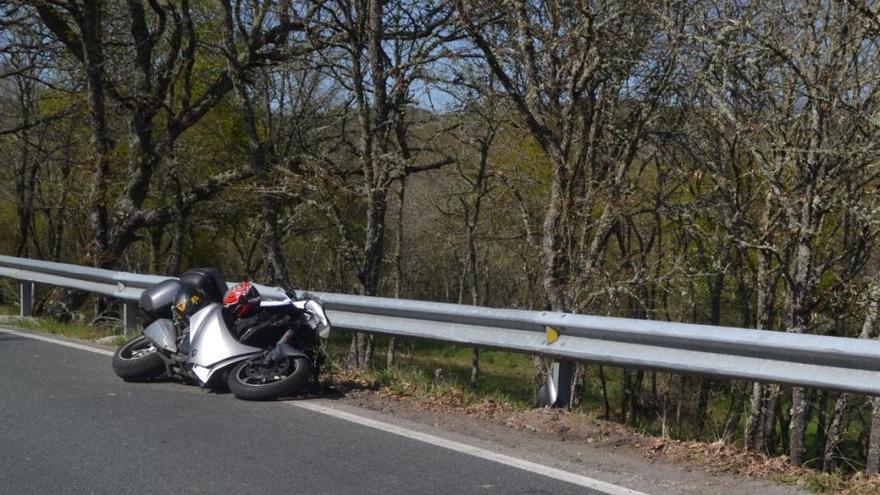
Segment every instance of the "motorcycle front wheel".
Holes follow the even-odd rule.
[[[164,362],[151,342],[141,335],[120,346],[114,354],[112,361],[113,369],[117,375],[127,381],[144,381],[154,377],[164,372],[165,368]]]
[[[271,400],[279,397],[292,395],[305,388],[311,373],[311,365],[309,359],[300,356],[287,358],[280,364],[266,364],[262,362],[262,358],[258,358],[244,361],[235,365],[229,374],[227,383],[230,391],[238,398],[246,400]]]

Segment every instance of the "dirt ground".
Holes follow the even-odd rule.
[[[689,444],[655,439],[635,433],[620,425],[554,409],[536,409],[519,411],[508,405],[487,401],[474,404],[455,394],[428,400],[397,396],[380,389],[350,389],[335,396],[335,405],[359,409],[385,421],[404,422],[416,428],[427,428],[448,437],[486,448],[652,494],[800,494],[813,493],[797,486],[785,485],[762,477],[773,477],[761,469],[749,472],[748,468],[732,470],[733,474],[722,472],[725,461],[749,465],[741,459],[728,459],[735,450],[723,445]],[[721,466],[705,461],[715,455]]]

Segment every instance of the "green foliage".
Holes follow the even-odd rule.
[[[26,329],[54,334],[62,335],[68,337],[89,340],[94,340],[99,338],[117,335],[119,331],[119,325],[114,326],[98,324],[84,324],[78,323],[62,322],[48,318],[13,318],[7,321],[9,325]]]

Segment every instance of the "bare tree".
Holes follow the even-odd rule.
[[[675,4],[658,11],[637,2],[614,2],[580,5],[554,1],[470,2],[456,1],[456,13],[477,53],[483,58],[511,102],[519,120],[549,157],[551,177],[546,202],[541,244],[543,286],[549,308],[557,311],[584,310],[583,302],[576,299],[600,265],[611,234],[621,220],[628,193],[629,172],[649,138],[651,125],[657,118],[676,68],[675,23],[667,22],[678,15]],[[664,58],[654,59],[650,55],[662,43]],[[539,369],[536,383],[544,382]]]
[[[322,46],[326,65],[332,77],[348,92],[354,115],[349,115],[347,109],[339,115],[338,140],[315,157],[322,168],[322,189],[327,196],[320,199],[321,207],[338,229],[346,262],[356,275],[358,292],[368,295],[378,295],[385,252],[386,217],[391,187],[405,175],[442,166],[451,162],[451,158],[423,146],[412,146],[410,142],[415,121],[410,111],[413,102],[412,85],[424,79],[432,63],[442,57],[441,48],[450,37],[448,20],[451,12],[441,3],[427,3],[417,6],[402,2],[339,0],[325,4],[313,17],[309,29],[312,42]],[[372,336],[356,334],[353,338],[348,362],[351,367],[366,368],[372,360],[374,345]],[[363,203],[363,217],[348,218],[329,195],[336,193],[333,183],[342,184]],[[365,219],[360,244],[355,236],[359,219]],[[356,184],[345,183],[356,179]],[[358,168],[352,170],[352,161]]]
[[[139,240],[138,231],[171,222],[176,209],[190,210],[197,203],[215,195],[226,186],[251,175],[251,169],[239,167],[221,171],[180,193],[178,209],[173,205],[150,205],[151,185],[164,157],[172,152],[177,139],[199,121],[232,89],[232,80],[227,70],[218,71],[198,95],[194,65],[204,54],[199,52],[198,33],[193,20],[193,12],[188,0],[179,4],[133,1],[126,2],[123,10],[90,0],[83,3],[34,1],[28,3],[44,25],[67,50],[85,72],[94,159],[90,198],[93,239],[89,257],[96,266],[111,266],[128,247]],[[110,129],[111,109],[120,112],[128,127],[128,169],[121,192],[112,199],[109,184],[114,173],[109,155],[115,145],[116,137]],[[281,19],[249,47],[254,52],[247,62],[258,64],[275,59],[285,36],[297,26],[293,20]]]
[[[459,298],[461,303],[464,296],[464,286],[470,286],[470,304],[475,305],[485,304],[485,295],[481,296],[480,272],[478,268],[477,231],[485,198],[489,192],[489,181],[491,174],[489,163],[491,148],[501,125],[497,103],[491,97],[482,99],[473,99],[460,112],[462,121],[453,134],[473,156],[474,165],[470,166],[470,159],[461,157],[456,164],[457,174],[464,184],[464,190],[455,195],[459,210],[460,217],[464,224],[466,254],[462,263],[462,282]],[[476,394],[480,370],[479,362],[480,348],[473,348],[470,384],[471,390]]]
[[[573,7],[554,2],[512,2],[508,5],[457,2],[456,6],[459,19],[514,106],[523,123],[550,158],[552,177],[541,242],[544,271],[544,286],[549,304],[555,310],[574,310],[572,296],[577,272],[588,273],[599,262],[610,232],[619,219],[628,172],[649,135],[649,125],[657,117],[663,95],[674,72],[675,48],[670,44],[666,59],[646,62],[658,34],[673,27],[664,23],[664,17],[633,3]],[[628,95],[642,99],[642,105],[629,106],[626,99]],[[599,219],[577,226],[576,220],[590,218],[594,212]],[[568,246],[584,246],[573,260]],[[640,29],[629,32],[637,24]]]
[[[6,121],[3,125],[5,135],[11,138],[9,143],[1,148],[6,162],[13,164],[11,181],[15,184],[16,214],[17,221],[15,255],[29,257],[31,244],[39,240],[30,237],[33,231],[32,223],[35,216],[35,199],[41,162],[40,157],[45,148],[41,145],[46,133],[45,124],[39,125],[39,114],[40,66],[39,39],[28,32],[23,19],[14,19],[20,8],[3,13],[18,22],[8,21],[10,37],[8,44],[0,52],[0,83],[11,101],[4,101]]]
[[[257,65],[258,52],[267,37],[272,37],[274,44],[285,47],[284,56],[289,68],[312,49],[305,46],[304,40],[289,41],[294,26],[304,31],[304,24],[299,20],[300,14],[293,9],[290,3],[267,1],[257,4],[227,0],[224,4],[224,53],[229,67],[228,71],[238,103],[238,110],[246,132],[252,168],[256,177],[261,199],[262,236],[265,247],[267,270],[267,280],[276,284],[291,285],[284,253],[282,248],[281,227],[279,221],[281,202],[276,185],[279,179],[271,170],[283,161],[295,167],[288,170],[294,172],[300,160],[286,156],[276,156],[273,152],[277,151],[279,143],[268,142],[275,136],[265,131],[261,136],[259,111],[255,106],[253,93],[263,93],[262,100],[267,102],[262,122],[272,122],[271,114],[280,112],[283,108],[272,108],[273,104],[280,107],[285,103],[286,94],[281,93],[267,94],[270,88],[265,86],[260,92],[251,82],[257,75],[247,70]],[[309,6],[301,16],[308,19],[322,6],[320,2]],[[271,80],[275,75],[264,71],[262,75],[264,81]]]
[[[733,18],[725,17],[712,27],[714,54],[706,71],[708,89],[721,119],[729,124],[732,131],[747,137],[746,147],[766,178],[774,203],[778,204],[792,245],[792,259],[783,272],[787,286],[789,332],[802,333],[809,330],[812,312],[817,307],[816,288],[819,279],[841,259],[836,252],[819,258],[816,249],[823,228],[835,210],[847,202],[839,193],[857,170],[863,171],[872,163],[877,141],[866,117],[877,104],[877,83],[873,66],[854,62],[875,51],[873,43],[865,43],[865,23],[842,4],[826,8],[809,1],[794,10],[763,6],[737,13]],[[792,392],[790,458],[796,465],[803,461],[805,432],[808,419],[804,390],[796,387]],[[730,105],[730,94],[747,99],[753,112],[736,112]],[[785,246],[760,246],[772,252],[782,262]],[[814,25],[812,14],[821,11],[820,23]]]

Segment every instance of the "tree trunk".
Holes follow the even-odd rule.
[[[826,472],[831,472],[835,470],[838,457],[838,447],[841,435],[841,425],[849,398],[849,394],[843,392],[835,402],[830,422],[827,428],[825,444],[822,459],[822,470]]]
[[[472,364],[471,368],[470,381],[469,383],[471,391],[476,395],[478,388],[478,382],[480,370],[480,349],[476,347],[472,349]]]
[[[186,218],[183,210],[182,197],[182,193],[179,182],[175,177],[174,182],[174,194],[175,200],[173,212],[173,227],[169,259],[167,269],[171,275],[178,276],[182,273],[182,269],[183,251],[186,232]]]
[[[48,223],[47,243],[52,261],[60,262],[66,224],[69,222],[69,215],[63,208],[52,208],[47,198],[42,197],[43,213]],[[65,136],[63,149],[65,153],[60,164],[60,181],[62,185],[60,195],[52,195],[55,200],[53,204],[62,205],[66,204],[72,188],[69,179],[73,170],[72,159],[73,138],[70,132]]]
[[[628,369],[622,369],[622,382],[623,392],[621,396],[619,419],[620,423],[628,424],[628,416],[629,406],[628,408],[629,401],[632,395],[631,371]]]
[[[729,442],[735,435],[738,430],[744,408],[745,396],[744,384],[739,382],[731,387],[731,404],[730,411],[727,418],[722,436],[725,442]]]
[[[111,140],[107,119],[107,107],[104,90],[105,76],[105,60],[102,46],[103,30],[103,3],[95,0],[86,0],[82,5],[78,16],[74,16],[80,30],[80,43],[76,49],[80,55],[86,78],[87,104],[89,115],[90,139],[92,158],[89,168],[91,175],[88,197],[89,225],[90,241],[84,256],[90,265],[100,268],[110,268],[114,259],[110,250],[110,230],[107,206],[109,185]],[[47,313],[63,321],[70,320],[73,311],[81,307],[87,299],[87,294],[64,289],[54,289],[46,305]],[[54,24],[53,17],[59,15],[47,6],[39,6],[38,10],[44,22]],[[97,298],[96,313],[103,312],[102,298]]]
[[[797,241],[794,264],[794,272],[789,289],[791,300],[791,325],[787,331],[791,333],[804,333],[810,321],[810,300],[814,283],[812,243],[819,219],[815,207],[816,190],[819,173],[819,164],[815,148],[821,144],[817,141],[821,139],[820,116],[816,101],[809,107],[811,132],[808,139],[810,153],[807,154],[806,165],[798,169],[804,183],[803,191],[799,191],[799,200],[796,214],[797,230]],[[803,463],[805,450],[805,434],[808,421],[804,390],[798,386],[792,389],[792,397],[789,458],[792,464],[798,465]]]
[[[719,270],[712,279],[709,287],[710,299],[710,311],[709,324],[714,325],[720,325],[721,313],[721,300],[724,286],[725,274],[723,270]],[[701,378],[697,412],[695,438],[700,441],[703,437],[711,386],[711,380],[707,378]],[[727,260],[729,259],[727,255],[722,255],[722,265],[726,264]]]
[[[687,375],[680,375],[678,400],[676,406],[675,420],[676,428],[676,437],[679,439],[683,439],[682,410],[685,399],[687,386]]]
[[[780,442],[783,451],[789,451],[791,445],[789,432],[790,432],[791,419],[790,415],[786,416],[783,405],[782,392],[780,389],[780,393],[775,403],[775,417],[779,425],[773,425],[774,430],[778,427]]]
[[[880,470],[880,398],[875,397],[871,398],[872,408],[871,432],[868,444],[868,452],[865,471],[867,475],[876,475]],[[866,339],[872,338],[874,333],[874,325],[880,312],[880,286],[871,286],[870,294],[870,301],[867,314],[859,337]]]
[[[839,456],[839,450],[838,446],[841,439],[842,430],[841,425],[851,395],[843,392],[838,398],[835,404],[830,424],[826,435],[823,454],[822,469],[826,472],[832,472],[836,467],[836,461]],[[880,287],[872,286],[869,291],[869,303],[867,313],[860,332],[859,338],[864,339],[872,338],[877,317],[880,316]],[[868,457],[870,462],[866,465],[866,474],[869,470],[871,461],[876,459],[880,454],[877,453],[876,436],[880,435],[880,428],[878,428],[878,411],[876,398],[872,402],[874,408]],[[876,474],[876,469],[872,474]]]
[[[644,371],[640,369],[635,372],[635,378],[632,383],[630,401],[630,405],[629,426],[636,426],[638,422],[638,418],[641,408],[640,399],[644,376]]]
[[[868,446],[868,452],[865,471],[866,475],[871,476],[877,475],[880,471],[880,398],[876,397],[871,397],[872,409],[872,414],[871,431]]]
[[[793,387],[792,392],[791,420],[789,427],[789,436],[790,440],[789,455],[791,464],[802,464],[804,460],[805,447],[804,443],[807,423],[809,419],[807,416],[806,391],[803,387]]]
[[[386,368],[393,368],[397,350],[397,338],[393,336],[389,340],[387,349],[386,350]]]
[[[763,430],[762,426],[764,421],[766,387],[763,383],[754,382],[752,385],[749,413],[744,434],[744,446],[746,450],[755,451],[759,451],[764,450],[763,441]]]
[[[274,285],[287,287],[291,286],[286,260],[282,244],[282,239],[279,227],[278,214],[281,208],[281,201],[270,192],[266,192],[263,201],[262,217],[263,221],[263,235],[266,249],[267,269],[267,280]],[[271,180],[265,172],[259,179],[265,189],[271,188]]]
[[[388,164],[382,162],[384,153],[388,151],[389,108],[387,95],[384,53],[381,46],[383,33],[383,1],[374,0],[366,3],[367,24],[357,26],[363,39],[356,43],[357,54],[352,58],[353,85],[357,100],[360,129],[359,152],[364,178],[366,221],[363,248],[357,275],[364,295],[373,296],[378,294],[380,270],[384,254],[385,215],[387,207],[387,193],[384,181],[384,172]],[[374,336],[365,334],[353,334],[347,364],[350,368],[365,370],[371,363]],[[365,73],[361,58],[364,42],[367,47],[369,78]],[[372,106],[365,87],[372,81]]]
[[[394,298],[401,298],[403,280],[402,251],[403,239],[405,194],[407,179],[405,175],[399,181],[397,193],[397,204],[394,261]],[[397,344],[397,338],[392,336],[389,341],[386,356],[386,367],[391,368],[394,362]]]
[[[238,113],[242,120],[247,137],[251,166],[260,188],[261,204],[260,216],[263,224],[262,237],[265,247],[267,280],[274,285],[289,286],[289,278],[278,225],[278,215],[281,204],[272,191],[274,186],[273,180],[269,175],[269,168],[273,160],[270,154],[270,148],[261,136],[257,117],[248,87],[246,69],[239,57],[236,42],[236,30],[233,8],[228,1],[225,5],[225,43],[228,69],[238,104]]]
[[[353,334],[348,356],[348,363],[351,368],[359,370],[365,370],[369,368],[374,350],[374,337],[372,334],[358,333]]]
[[[779,274],[773,270],[773,253],[766,250],[760,250],[757,255],[756,292],[757,297],[756,306],[755,325],[758,330],[771,330],[776,301],[776,287]],[[773,415],[773,409],[768,406],[769,391],[766,385],[759,383],[754,383],[752,390],[749,412],[744,434],[745,440],[745,449],[753,451],[769,451],[770,447],[766,434],[768,417]],[[772,234],[774,226],[771,222],[771,212],[773,205],[773,195],[767,194],[765,198],[764,207],[761,217],[761,236],[763,241],[768,241]]]
[[[467,269],[471,292],[471,304],[476,306],[480,304],[479,278],[477,266],[476,230],[480,219],[482,200],[486,192],[485,182],[491,141],[491,137],[487,140],[481,140],[479,157],[476,177],[474,181],[471,193],[473,197],[473,203],[470,208],[466,208],[466,215]],[[470,378],[470,387],[473,392],[477,392],[480,369],[480,349],[475,347],[472,351],[472,362]]]
[[[18,140],[20,144],[18,157],[14,166],[16,198],[16,213],[17,221],[15,257],[28,257],[29,235],[33,227],[35,189],[37,173],[39,169],[39,161],[34,159],[31,153],[30,133],[27,129],[31,124],[31,116],[34,104],[33,99],[34,83],[26,77],[16,76],[15,81],[18,91],[18,100],[20,116],[20,125],[24,128]]]
[[[84,3],[84,11],[83,22],[81,26],[84,64],[87,77],[88,105],[91,124],[91,142],[94,159],[89,197],[90,211],[90,228],[92,235],[92,241],[88,254],[92,265],[96,267],[107,268],[110,262],[109,253],[109,223],[107,210],[108,198],[108,178],[110,171],[109,153],[111,145],[107,124],[104,91],[104,58],[102,48],[102,30],[103,10],[100,2],[89,0]]]
[[[599,369],[599,373],[600,381],[602,392],[603,404],[604,408],[603,419],[610,420],[610,401],[609,403],[607,384],[604,372],[604,368],[600,364]]]
[[[567,166],[562,158],[551,156],[553,163],[553,178],[548,207],[543,227],[542,251],[543,275],[543,284],[551,310],[563,312],[569,310],[566,292],[568,277],[568,262],[564,251],[565,225],[565,218],[566,212],[562,211],[564,202],[563,189],[563,183],[566,179]]]
[[[161,262],[162,252],[162,242],[164,235],[164,229],[160,227],[154,227],[149,229],[148,228],[149,240],[149,273],[156,274],[160,274],[162,270]]]
[[[588,369],[586,363],[576,363],[574,372],[575,378],[574,380],[575,386],[572,396],[572,401],[571,408],[578,408],[586,399],[588,390]]]
[[[827,440],[828,416],[828,401],[830,393],[824,390],[819,392],[820,396],[817,408],[818,408],[817,419],[818,420],[817,429],[818,441],[814,452],[813,457],[818,460],[818,465],[815,467],[819,470],[823,470],[824,448]]]
[[[532,359],[533,374],[532,401],[535,404],[540,404],[538,399],[539,395],[538,394],[541,388],[546,382],[548,375],[548,370],[544,359],[538,356],[533,356]]]
[[[776,434],[776,429],[779,412],[779,406],[782,390],[779,385],[773,384],[768,386],[767,397],[764,408],[763,419],[761,430],[763,449],[768,455],[775,455],[777,441]]]
[[[703,439],[705,423],[707,412],[711,382],[712,381],[706,378],[702,378],[700,381],[700,386],[698,398],[696,424],[695,435],[695,439],[699,441]]]

